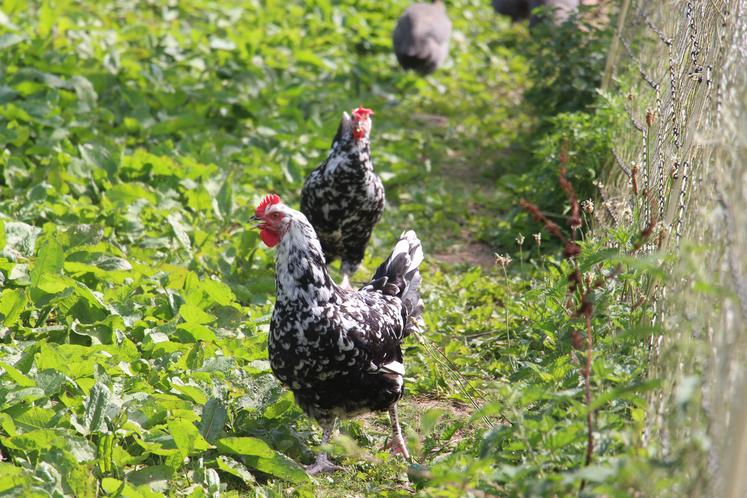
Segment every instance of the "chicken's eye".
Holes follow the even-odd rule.
[[[277,212],[270,214],[270,217],[275,220],[278,220],[282,218],[282,214]]]

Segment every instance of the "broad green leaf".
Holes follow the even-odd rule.
[[[30,431],[11,437],[2,438],[4,445],[10,448],[28,452],[34,451],[38,452],[52,448],[64,448],[66,445],[66,440],[63,433],[59,432],[54,429],[39,429]]]
[[[217,467],[221,470],[241,479],[246,484],[252,484],[256,482],[256,478],[254,476],[244,465],[232,458],[224,455],[219,455],[216,459]]]
[[[223,183],[217,195],[216,202],[219,213],[223,219],[231,219],[233,212],[233,184],[234,182],[233,175],[229,174]]]
[[[113,497],[132,498],[159,498],[164,494],[151,491],[147,484],[143,484],[137,488],[125,480],[124,481],[108,477],[104,477],[101,481],[101,485],[102,489]]]
[[[248,456],[253,456],[267,458],[272,458],[275,452],[263,440],[252,437],[226,437],[218,440],[216,444],[221,453]]]
[[[101,432],[108,432],[105,416],[106,410],[109,405],[111,397],[111,393],[107,386],[97,382],[91,389],[87,400],[85,404],[84,425],[88,433]]]
[[[11,327],[18,321],[28,302],[26,291],[23,289],[4,289],[0,295],[0,315],[2,315],[4,325],[7,327]]]
[[[264,410],[263,416],[269,419],[274,419],[279,417],[285,413],[294,406],[294,402],[292,399],[292,394],[288,392],[279,399]]]
[[[15,390],[12,390],[6,393],[1,405],[0,404],[0,409],[4,410],[20,403],[31,403],[45,397],[44,391],[37,387],[28,387]]]
[[[53,423],[58,420],[58,414],[53,410],[39,406],[28,406],[24,404],[20,404],[8,409],[6,413],[12,416],[12,420],[20,426],[24,427],[24,430],[33,429],[53,428]]]
[[[64,276],[46,273],[41,275],[36,285],[40,290],[52,294],[59,294],[67,289],[75,287],[75,281]]]
[[[122,207],[126,207],[139,200],[145,200],[151,204],[155,204],[157,200],[156,195],[143,185],[134,183],[121,183],[123,184],[118,184],[107,190],[106,195],[113,203]]]
[[[222,431],[227,418],[227,412],[220,400],[211,397],[204,406],[202,412],[199,432],[209,442],[213,443]]]
[[[13,46],[26,40],[26,37],[16,34],[11,33],[7,33],[0,36],[0,50],[3,50]]]
[[[64,244],[68,249],[73,247],[93,245],[98,243],[103,236],[103,227],[97,225],[85,224],[77,224],[67,228],[64,232],[66,237],[66,241]]]
[[[96,104],[98,97],[94,88],[90,81],[84,77],[79,75],[77,75],[72,77],[70,81],[80,102],[85,110],[91,110]]]
[[[16,496],[23,496],[20,494],[16,494],[19,490],[23,489],[25,494],[26,491],[31,492],[30,488],[33,481],[33,476],[27,470],[7,462],[0,462],[0,494],[10,493],[12,490]],[[27,494],[24,496],[41,496],[35,495]]]
[[[84,392],[89,392],[94,386],[98,382],[95,378],[87,376],[81,376],[76,379],[76,383],[80,389]],[[92,360],[89,364],[92,373],[96,368],[96,362]]]
[[[191,242],[185,225],[181,216],[171,213],[173,214],[168,215],[166,219],[170,225],[175,236],[178,241],[183,248],[188,251],[191,251]]]
[[[165,457],[166,462],[172,470],[177,470],[181,466],[183,458],[182,454],[176,447],[175,440],[169,435],[159,430],[157,431],[150,431],[143,434],[143,439],[137,441],[138,445],[142,447],[148,453]]]
[[[207,294],[211,300],[220,305],[224,306],[228,306],[235,302],[236,298],[230,287],[224,283],[218,280],[208,279],[203,279],[201,282],[201,286]]]
[[[24,263],[17,263],[13,265],[11,270],[8,275],[8,280],[14,284],[18,286],[26,286],[30,285],[29,271],[28,264]]]
[[[173,474],[172,469],[165,465],[155,465],[146,467],[140,470],[133,471],[126,474],[126,480],[136,486],[146,485],[151,491],[163,493],[169,489],[169,481]]]
[[[0,296],[0,314],[6,327],[10,327],[16,323],[24,310],[28,302],[28,298],[26,295],[26,291],[22,289],[5,289]]]
[[[177,329],[186,332],[191,340],[184,342],[195,342],[200,341],[207,342],[216,341],[216,334],[208,327],[195,323],[186,323],[178,325]]]
[[[198,388],[193,386],[187,385],[181,385],[172,383],[172,388],[188,397],[194,402],[201,405],[205,404],[208,400],[204,393]]]
[[[205,440],[196,426],[192,422],[183,420],[169,420],[167,424],[170,433],[177,447],[184,457],[197,452],[202,452],[210,448],[209,443]]]
[[[112,325],[107,323],[105,321],[92,324],[82,324],[75,322],[71,325],[70,329],[77,334],[84,335],[90,337],[93,345],[102,344],[112,344],[114,341],[114,331]],[[110,321],[119,317],[110,316],[108,320]]]
[[[294,54],[298,62],[307,63],[322,69],[328,67],[329,65],[326,61],[319,57],[311,51],[298,51]]]
[[[99,144],[90,143],[78,146],[82,158],[92,166],[98,168],[102,168],[111,176],[115,174],[117,170],[117,165],[116,161],[112,156],[112,152],[104,146]],[[96,99],[95,91],[91,88],[92,94],[87,98],[90,100],[89,105],[93,103]],[[85,93],[89,89],[85,89],[81,86],[81,92]]]
[[[208,191],[203,188],[199,188],[195,190],[187,190],[184,194],[187,199],[187,204],[193,211],[204,211],[202,212],[210,211],[210,209],[214,208],[215,212],[219,212],[217,206],[217,201]]]
[[[270,448],[263,440],[252,437],[229,437],[219,439],[216,444],[219,451],[223,454],[241,455],[246,465],[268,474],[294,482],[308,481],[308,476],[303,468],[294,461]]]
[[[34,357],[34,362],[39,370],[45,370],[49,369],[56,370],[80,383],[86,377],[92,377],[97,362],[105,363],[110,357],[100,355],[86,347],[72,344],[60,345],[44,342],[39,344],[39,350]],[[91,386],[96,383],[92,382]]]
[[[52,30],[58,20],[58,17],[55,13],[51,2],[46,1],[41,4],[38,14],[39,20],[37,27],[37,31],[40,37],[46,38]]]
[[[42,275],[49,274],[59,274],[63,268],[64,260],[64,251],[54,235],[49,235],[41,239],[36,261],[30,273],[31,285],[35,287],[39,285]]]
[[[107,474],[112,472],[113,468],[113,452],[114,440],[115,438],[113,434],[101,434],[99,438],[97,446],[97,462],[99,469],[102,474]]]
[[[104,477],[101,482],[102,489],[107,493],[117,496],[121,496],[129,498],[139,498],[140,495],[136,493],[134,489],[126,484],[126,482],[116,479],[108,477]],[[130,488],[130,494],[127,494],[125,491],[126,486]]]
[[[187,323],[202,324],[210,323],[215,320],[214,316],[206,312],[194,305],[185,303],[180,306],[179,314]]]
[[[42,275],[37,288],[49,294],[55,294],[62,299],[67,299],[74,294],[78,298],[86,304],[84,305],[75,307],[76,319],[82,322],[95,322],[104,319],[106,307],[101,298],[83,283],[66,276],[46,273]],[[32,298],[38,299],[32,292]]]
[[[100,297],[93,293],[93,291],[87,286],[84,283],[76,281],[75,284],[75,290],[76,294],[85,300],[90,305],[91,305],[95,308],[105,309],[105,306]]]
[[[70,462],[70,469],[66,476],[65,481],[70,488],[73,495],[77,497],[91,497],[96,496],[99,492],[98,478],[93,471],[93,466],[77,464]],[[58,468],[63,466],[58,464]]]
[[[8,414],[0,411],[0,429],[2,429],[4,435],[15,436],[16,434],[16,427],[13,418]]]
[[[547,437],[545,447],[551,450],[556,449],[561,449],[568,445],[581,441],[585,437],[583,424],[575,424],[570,426],[565,427],[552,431]]]
[[[186,360],[186,364],[187,368],[192,370],[196,370],[202,367],[204,362],[205,355],[203,345],[200,343],[195,343],[188,353]]]
[[[96,265],[103,270],[108,271],[127,271],[132,270],[132,265],[126,260],[122,258],[110,256],[102,256],[96,260]]]
[[[102,279],[118,282],[125,278],[112,273],[118,271],[127,272],[132,270],[132,266],[126,259],[110,256],[105,254],[85,252],[84,251],[68,255],[64,264],[64,270],[72,275],[89,272]]]
[[[22,222],[5,221],[4,225],[5,241],[5,245],[0,255],[14,261],[19,258],[32,256],[37,238],[41,232],[40,228],[32,226]]]

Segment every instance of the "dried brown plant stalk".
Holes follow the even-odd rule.
[[[585,461],[586,466],[590,465],[592,459],[594,447],[593,430],[593,411],[591,410],[592,398],[590,381],[591,377],[593,340],[591,317],[592,315],[593,307],[588,299],[588,289],[584,295],[584,303],[588,302],[588,306],[581,305],[584,312],[586,327],[586,363],[583,373],[585,388],[585,402],[587,406],[587,445]]]
[[[559,185],[568,197],[571,210],[571,215],[569,219],[570,238],[565,236],[558,225],[554,223],[544,216],[536,205],[522,199],[519,204],[521,208],[525,209],[536,221],[541,222],[550,233],[564,244],[564,257],[573,262],[573,270],[568,276],[568,293],[569,299],[576,295],[580,305],[574,316],[584,316],[586,324],[586,341],[581,340],[578,333],[572,333],[570,337],[571,345],[576,349],[584,348],[586,352],[586,361],[581,373],[584,381],[584,399],[587,409],[587,447],[585,457],[586,467],[592,462],[594,446],[593,430],[594,424],[592,405],[591,379],[592,363],[593,331],[591,319],[594,309],[590,296],[591,292],[591,282],[584,284],[577,258],[582,252],[582,248],[576,242],[576,231],[581,228],[581,212],[578,197],[572,184],[566,176],[566,166],[568,159],[566,147],[561,147],[561,165],[559,177]],[[580,486],[584,487],[585,481]],[[635,174],[633,177],[635,186]]]

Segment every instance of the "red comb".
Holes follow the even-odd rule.
[[[365,119],[369,116],[374,114],[374,111],[370,109],[359,106],[358,108],[353,110],[352,113],[353,117],[357,120],[361,120]]]
[[[255,215],[260,218],[263,218],[267,206],[277,204],[281,202],[280,197],[276,194],[268,194],[259,204],[255,210]]]

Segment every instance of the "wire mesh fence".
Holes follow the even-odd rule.
[[[663,379],[661,389],[650,398],[647,436],[662,458],[683,465],[680,491],[699,496],[744,496],[747,492],[747,478],[743,471],[747,462],[747,389],[745,369],[747,362],[747,107],[747,0],[667,0],[663,1],[625,0],[605,77],[606,91],[624,93],[628,129],[619,135],[614,147],[615,167],[601,191],[613,223],[656,224],[656,234],[642,250],[668,270],[669,276],[663,283],[652,283],[651,294],[656,309],[655,320],[664,332],[650,337],[652,377]],[[670,263],[665,254],[679,255]]]

